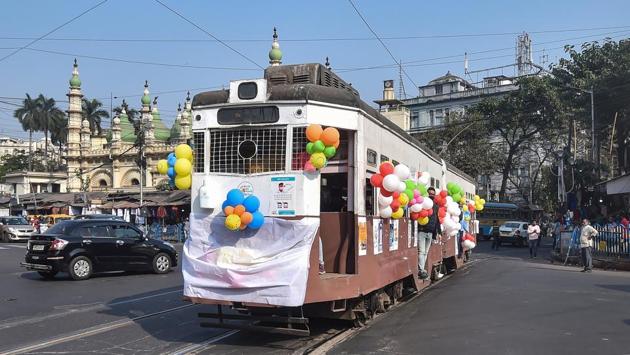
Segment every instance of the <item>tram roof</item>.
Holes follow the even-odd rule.
[[[325,66],[317,63],[304,64],[271,66],[264,70],[268,85],[269,101],[285,101],[300,100],[307,101],[311,100],[358,108],[374,118],[391,130],[401,135],[423,151],[437,161],[441,160],[440,156],[376,110],[360,98],[358,91],[353,88],[351,84],[347,83]],[[229,90],[223,89],[203,92],[194,96],[192,104],[194,109],[196,107],[228,103]],[[473,184],[474,179],[450,163],[446,162],[447,168]]]

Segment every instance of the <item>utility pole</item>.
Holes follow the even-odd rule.
[[[593,86],[591,86],[591,90],[586,92],[589,92],[591,96],[591,120],[592,142],[592,159],[593,163],[596,163],[596,151],[595,126],[595,122],[594,101],[594,90]]]

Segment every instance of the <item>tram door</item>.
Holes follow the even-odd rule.
[[[353,166],[354,152],[348,147],[354,147],[354,131],[340,130],[341,141],[337,154],[321,172],[320,201],[320,234],[322,245],[324,266],[326,273],[339,273],[343,274],[356,272],[354,251],[355,229],[353,196],[354,188],[354,173]]]

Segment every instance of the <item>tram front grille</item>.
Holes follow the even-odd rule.
[[[248,174],[281,171],[285,171],[286,153],[286,127],[273,127],[260,129],[256,128],[222,129],[210,130],[209,171],[217,173]]]

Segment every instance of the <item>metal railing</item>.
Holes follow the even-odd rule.
[[[593,226],[599,232],[592,240],[593,247],[592,252],[593,257],[597,258],[626,259],[630,259],[630,230],[622,226],[609,227],[603,226]],[[566,255],[579,257],[580,249],[580,242],[581,226],[575,229],[563,231],[556,241],[556,252],[558,252],[563,259],[568,256]]]

